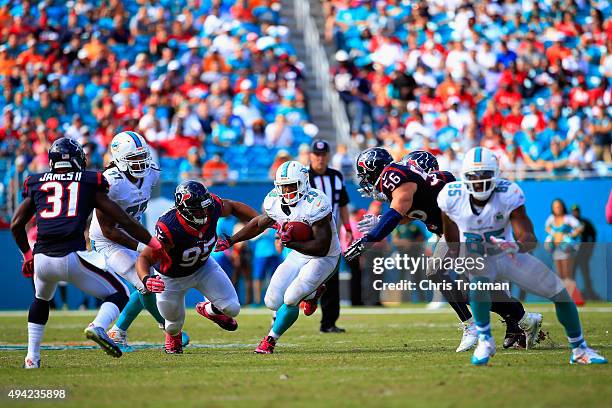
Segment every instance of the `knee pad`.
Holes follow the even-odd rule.
[[[240,305],[237,301],[232,301],[225,305],[221,308],[219,309],[226,315],[232,317],[236,317],[240,312]]]
[[[104,300],[104,302],[110,302],[116,305],[121,312],[129,301],[129,297],[124,293],[119,291],[107,296]]]
[[[28,318],[28,322],[42,325],[46,325],[49,315],[50,305],[50,301],[45,300],[41,299],[35,297],[29,309]]]
[[[264,300],[265,305],[270,309],[276,311],[283,303],[283,299],[277,296],[275,296],[269,293],[266,293]]]

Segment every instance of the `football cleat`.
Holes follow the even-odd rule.
[[[118,358],[122,356],[122,352],[120,348],[115,343],[106,333],[102,327],[96,327],[91,323],[84,331],[85,336],[89,339],[95,342],[109,355],[113,357]]]
[[[471,363],[474,365],[487,365],[489,359],[495,355],[496,350],[495,343],[493,337],[485,334],[478,335],[478,344],[471,358]]]
[[[127,332],[115,326],[107,332],[108,337],[114,341],[116,345],[120,348],[122,352],[131,352],[135,350],[127,343]]]
[[[344,333],[347,331],[343,328],[341,328],[334,325],[335,326],[327,327],[323,328],[323,327],[320,328],[320,332],[323,333],[335,333],[337,334]]]
[[[273,354],[276,343],[276,341],[273,337],[269,336],[265,336],[262,340],[254,352],[258,354]]]
[[[471,318],[467,323],[461,323],[462,328],[463,332],[462,338],[459,346],[457,347],[456,352],[458,353],[467,351],[474,347],[478,339],[478,333],[475,324]]]
[[[165,341],[164,350],[166,354],[183,354],[182,343],[182,332],[174,336],[173,336],[165,332]]]
[[[524,349],[526,346],[526,337],[524,333],[518,325],[516,321],[511,319],[507,319],[503,322],[506,324],[506,330],[505,337],[503,343],[503,348],[506,349],[513,347],[519,349]]]
[[[182,347],[186,347],[190,343],[190,339],[189,335],[185,332],[182,332]]]
[[[318,301],[326,289],[326,284],[321,284],[317,289],[315,295],[312,299],[304,300],[301,305],[303,309],[304,315],[309,316],[315,313],[318,307]]]
[[[570,364],[582,364],[586,365],[591,364],[607,364],[608,360],[594,350],[590,348],[585,344],[580,346],[573,349],[570,358]]]
[[[527,313],[518,323],[519,327],[523,330],[525,334],[526,340],[525,349],[532,349],[536,344],[538,342],[540,330],[542,324],[543,316],[538,313]]]
[[[216,314],[212,315],[207,312],[205,307],[210,301],[201,302],[196,305],[196,310],[199,314],[216,323],[220,327],[228,331],[234,331],[237,329],[238,325],[237,321],[233,318],[222,314]]]
[[[40,368],[41,364],[41,363],[40,359],[36,360],[26,357],[24,361],[23,368],[26,369],[36,369]]]

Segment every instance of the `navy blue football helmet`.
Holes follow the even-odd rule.
[[[175,191],[175,206],[182,217],[191,223],[200,226],[205,225],[208,221],[209,211],[213,204],[213,197],[205,186],[198,181],[188,180],[178,185]]]
[[[383,148],[375,147],[364,151],[357,157],[356,164],[356,173],[359,181],[359,185],[364,192],[371,194],[375,189],[376,184],[384,168],[388,165],[393,162],[393,158],[389,152]]]
[[[409,163],[414,164],[425,172],[429,173],[433,171],[439,171],[439,166],[436,157],[432,153],[422,150],[416,150],[409,153],[402,158],[401,163]]]
[[[79,143],[69,138],[63,137],[54,142],[48,152],[50,168],[53,172],[70,170],[77,171],[81,171],[85,169],[86,165],[86,158],[83,149]]]

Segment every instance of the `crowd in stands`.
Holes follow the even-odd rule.
[[[326,17],[325,40],[336,48],[332,69],[333,83],[347,109],[354,141],[362,147],[381,145],[388,147],[396,158],[415,148],[424,148],[439,155],[441,163],[448,169],[457,170],[462,154],[476,144],[496,150],[505,170],[541,170],[555,174],[593,170],[609,175],[608,165],[611,161],[612,100],[612,5],[607,1],[588,0],[546,1],[486,0],[482,1],[448,0],[404,1],[400,0],[321,0]]]
[[[103,168],[107,146],[114,135],[123,130],[134,130],[142,134],[156,150],[166,180],[176,181],[181,173],[190,172],[216,180],[266,178],[278,149],[284,149],[297,156],[299,144],[309,143],[316,130],[310,122],[303,86],[303,67],[289,41],[289,28],[281,23],[279,2],[272,0],[107,0],[103,1],[85,0],[0,0],[0,167],[8,181],[1,192],[4,198],[19,186],[24,173],[43,171],[48,167],[46,152],[53,140],[64,136],[76,139],[85,146],[92,168]]]

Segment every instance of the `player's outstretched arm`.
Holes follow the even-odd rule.
[[[112,218],[111,218],[105,213],[99,209],[96,209],[96,216],[98,220],[101,230],[105,238],[109,239],[109,240],[125,247],[133,250],[137,250],[139,242],[133,239],[120,229],[116,228],[116,224]]]
[[[161,293],[165,288],[164,282],[159,277],[150,275],[149,272],[151,268],[157,261],[153,248],[147,246],[140,254],[136,262],[136,268],[137,274],[147,291],[154,293]]]
[[[16,211],[12,219],[10,228],[15,241],[23,254],[28,253],[31,249],[29,244],[25,227],[35,213],[34,203],[30,197],[26,197],[22,202]]]
[[[251,207],[241,202],[231,200],[223,199],[223,208],[221,216],[226,217],[232,215],[239,219],[242,223],[247,223],[254,218],[258,216],[258,212]]]
[[[443,232],[445,240],[448,246],[449,250],[447,254],[450,257],[455,257],[459,255],[460,249],[460,235],[459,230],[455,222],[451,220],[446,213],[442,212],[442,216]]]
[[[326,256],[330,248],[332,237],[332,230],[331,226],[332,218],[331,214],[330,214],[316,222],[312,225],[312,234],[313,238],[311,240],[298,242],[293,240],[282,244],[288,248],[293,249],[303,254],[311,256],[322,257]]]
[[[405,214],[409,211],[412,206],[413,201],[413,197],[417,189],[416,183],[409,182],[401,185],[394,190],[392,194],[391,208],[384,213],[375,227],[364,236],[366,242],[379,242],[388,236],[397,226],[402,220]]]
[[[536,248],[537,240],[535,235],[533,225],[526,212],[526,207],[522,205],[512,211],[510,215],[510,219],[516,241],[519,245],[519,252],[528,252]]]
[[[102,212],[110,219],[117,222],[122,227],[133,237],[137,240],[148,245],[152,241],[152,237],[148,231],[143,226],[130,216],[117,204],[108,197],[106,193],[102,192],[96,192],[96,208]]]
[[[233,245],[240,242],[252,239],[260,234],[276,222],[266,214],[262,214],[253,218],[240,230],[230,237],[226,237],[218,240],[215,252],[223,251],[229,248]]]

